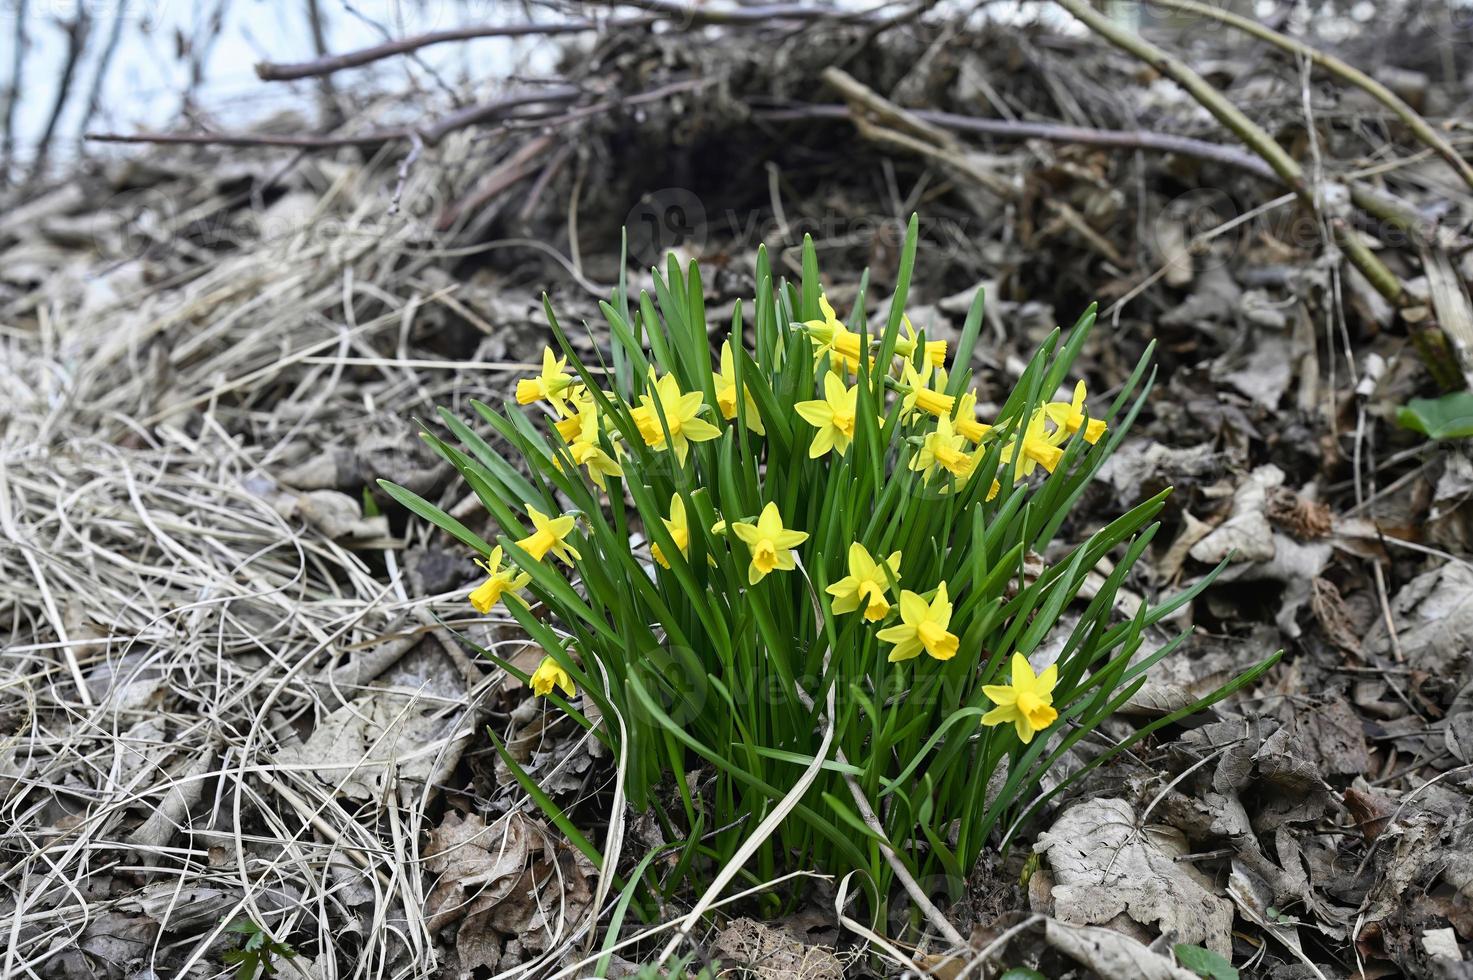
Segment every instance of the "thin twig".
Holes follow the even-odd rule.
[[[473,26],[425,33],[335,55],[328,55],[303,62],[291,63],[260,62],[255,66],[256,76],[265,81],[283,81],[322,76],[444,43],[496,37],[556,36],[593,31],[613,31],[642,28],[655,22],[658,18],[648,15],[612,19],[602,24],[591,21],[582,21],[548,24],[529,23]]]
[[[1045,122],[980,118],[935,110],[911,109],[909,113],[917,119],[955,132],[980,134],[1011,140],[1043,139],[1052,142],[1176,154],[1227,165],[1277,183],[1277,175],[1258,157],[1234,147],[1192,138],[1141,130],[1107,130]],[[800,121],[825,118],[844,119],[852,117],[850,107],[842,105],[816,104],[754,110],[754,118],[775,121]]]
[[[421,140],[425,145],[435,146],[452,132],[503,117],[512,109],[534,104],[572,102],[582,94],[582,90],[574,86],[557,86],[545,90],[523,93],[471,106],[449,114],[424,127],[399,127],[355,135],[325,136],[288,134],[214,133],[185,134],[155,133],[120,134],[112,133],[88,133],[86,139],[99,142],[234,146],[239,147],[287,147],[301,149],[329,149],[353,146],[375,146],[388,142]]]

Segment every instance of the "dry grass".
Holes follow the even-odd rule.
[[[459,611],[459,593],[427,596],[407,583],[399,549],[423,544],[423,528],[397,542],[382,518],[365,518],[322,468],[336,454],[339,469],[377,447],[402,467],[415,449],[401,414],[501,383],[499,362],[451,365],[416,346],[453,312],[456,322],[486,323],[446,281],[424,278],[441,257],[420,242],[423,217],[385,218],[371,172],[343,169],[294,226],[270,240],[238,240],[217,256],[192,248],[178,227],[156,227],[140,252],[126,195],[94,218],[109,223],[85,250],[53,250],[44,276],[4,307],[0,386],[8,397],[0,462],[0,607],[6,645],[0,682],[1,916],[4,975],[220,974],[225,924],[246,917],[313,953],[290,962],[312,975],[432,976],[439,954],[427,923],[423,844],[440,791],[434,783],[463,757],[503,676],[484,673],[435,627],[432,610]],[[180,219],[220,206],[207,181],[160,186]],[[313,486],[309,494],[282,483],[284,472]],[[323,725],[338,736],[323,757]]]

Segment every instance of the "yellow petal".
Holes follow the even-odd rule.
[[[738,539],[749,545],[755,543],[761,536],[756,525],[743,522],[738,522],[730,525],[730,529]],[[712,532],[716,534],[722,533],[713,527]]]
[[[700,442],[711,440],[720,436],[721,430],[713,424],[698,418],[690,418],[683,423],[683,437],[689,441]]]
[[[1017,699],[1017,693],[1010,685],[985,685],[981,688],[985,696],[997,706],[1007,706],[1015,704]]]
[[[915,658],[921,653],[923,648],[919,639],[913,638],[896,645],[888,657],[888,662],[899,662]]]
[[[834,447],[835,443],[836,430],[830,426],[825,426],[818,429],[810,445],[808,455],[810,459],[819,458],[831,451]]]
[[[900,595],[899,602],[902,620],[907,624],[916,624],[925,621],[929,608],[923,597],[916,593],[905,589]]]
[[[915,630],[909,626],[901,623],[879,630],[875,635],[881,642],[892,643],[898,643],[915,636]]]
[[[1013,722],[1018,714],[1014,705],[1001,705],[990,710],[982,716],[980,723],[986,726],[993,726]]]
[[[773,539],[775,545],[779,548],[793,548],[807,540],[809,533],[790,529],[783,529],[776,534]]]
[[[1016,652],[1012,655],[1011,664],[1011,678],[1012,686],[1020,693],[1033,691],[1036,683],[1036,678],[1028,661],[1022,654]]]
[[[782,518],[775,501],[771,501],[766,504],[759,517],[757,524],[757,529],[763,538],[774,539],[783,529]]]
[[[834,415],[834,410],[826,401],[818,400],[813,400],[796,403],[794,409],[801,418],[813,425],[820,428],[828,427],[832,422]]]

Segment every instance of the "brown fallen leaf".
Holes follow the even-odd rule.
[[[462,978],[481,968],[496,971],[508,956],[523,957],[545,951],[582,922],[593,904],[592,881],[596,871],[586,857],[531,818],[515,810],[488,826],[479,814],[461,815],[452,811],[431,834],[425,853],[426,869],[436,876],[425,906],[430,930],[434,931],[459,923],[454,940],[459,973]]]
[[[1057,882],[1052,891],[1056,917],[1069,924],[1090,925],[1106,923],[1122,915],[1139,924],[1153,926],[1183,942],[1201,944],[1226,956],[1231,954],[1232,905],[1214,891],[1211,881],[1190,864],[1174,860],[1190,850],[1183,835],[1171,827],[1139,826],[1132,804],[1120,799],[1093,799],[1070,807],[1038,841],[1034,850],[1047,858]]]
[[[1130,977],[1142,980],[1197,980],[1197,975],[1176,965],[1172,961],[1132,938],[1106,928],[1069,925],[1050,919],[1045,925],[1045,938],[1048,944],[1091,970],[1100,977]]]

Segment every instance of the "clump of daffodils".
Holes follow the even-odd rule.
[[[623,756],[624,793],[689,851],[674,865],[698,879],[722,867],[755,825],[796,786],[808,785],[799,804],[752,858],[759,881],[795,868],[863,872],[877,910],[891,900],[891,849],[915,878],[967,872],[986,848],[1001,846],[1042,801],[1035,791],[1052,762],[1123,703],[1170,647],[1143,653],[1146,631],[1184,599],[1122,613],[1113,602],[1124,577],[1152,537],[1164,493],[1109,521],[1090,514],[1070,533],[1085,539],[1037,572],[1049,544],[1146,397],[1148,352],[1111,404],[1099,405],[1071,369],[1093,322],[1093,311],[1044,343],[1009,390],[977,390],[969,374],[983,316],[980,293],[953,347],[903,312],[916,245],[913,219],[888,317],[872,319],[862,290],[841,316],[821,284],[812,243],[805,243],[802,281],[782,282],[759,251],[756,297],[737,306],[728,329],[708,322],[699,269],[674,262],[637,298],[621,287],[603,306],[606,349],[579,358],[548,304],[552,342],[503,408],[473,401],[482,429],[441,412],[454,443],[426,431],[425,440],[457,469],[488,511],[492,541],[405,489],[385,483],[393,497],[461,540],[485,574],[466,598],[478,613],[512,616],[547,655],[532,676],[497,661]],[[540,789],[536,798],[565,829],[576,824]],[[574,840],[601,864],[598,846],[576,834]],[[713,779],[686,778],[704,765]]]

